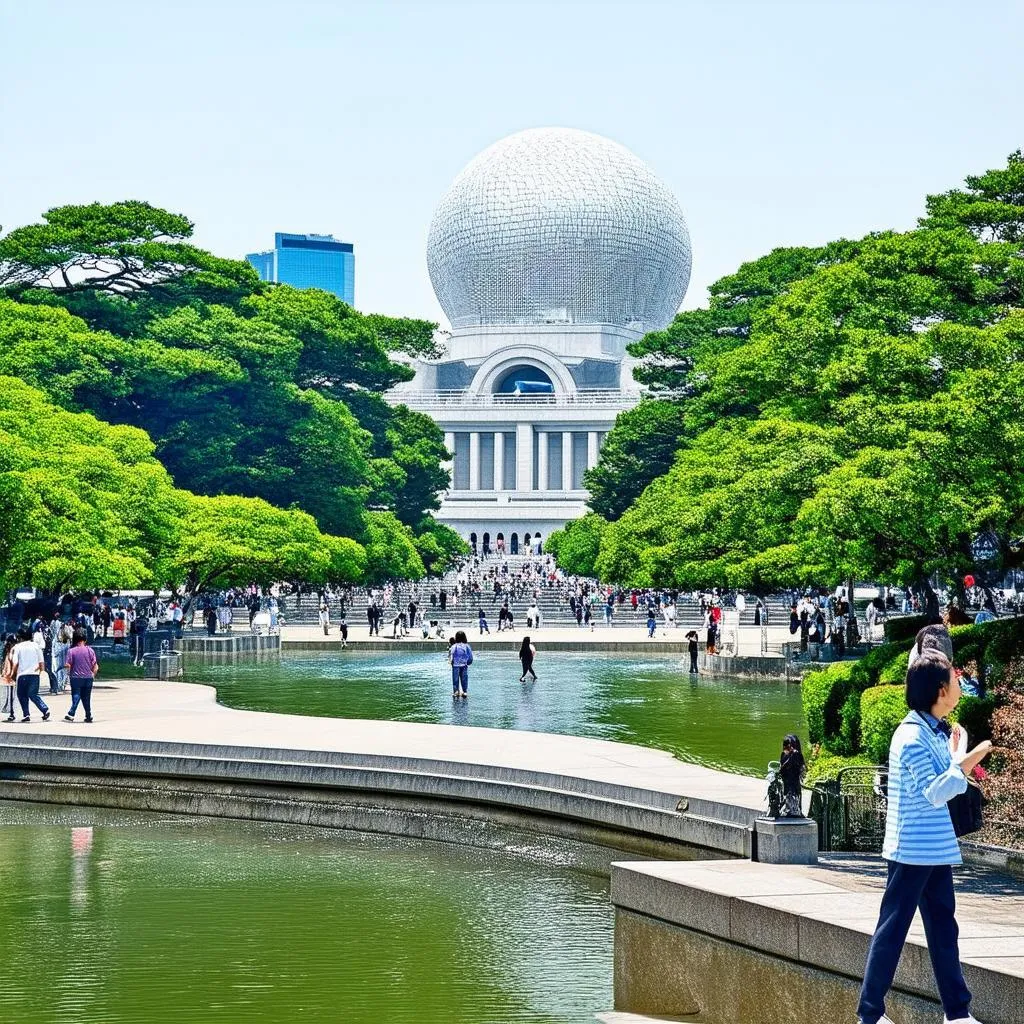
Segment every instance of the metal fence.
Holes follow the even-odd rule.
[[[818,824],[820,851],[881,852],[884,837],[887,806],[888,770],[886,766],[856,766],[840,769],[835,780],[818,781],[812,788],[810,815]]]

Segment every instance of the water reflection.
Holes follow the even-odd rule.
[[[584,1022],[611,1006],[612,919],[605,880],[561,867],[539,854],[535,837],[498,852],[316,829],[0,803],[0,933],[8,937],[0,999],[0,1020],[39,1024],[283,1021],[410,1022]]]

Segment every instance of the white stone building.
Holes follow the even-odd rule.
[[[415,379],[391,391],[388,399],[431,414],[445,432],[447,448],[454,453],[451,484],[438,517],[480,548],[522,551],[585,510],[584,471],[596,463],[600,446],[618,414],[640,400],[625,345],[670,323],[683,298],[690,274],[690,240],[680,207],[669,190],[628,150],[609,140],[579,130],[548,128],[523,131],[500,141],[477,156],[456,179],[438,207],[428,235],[427,260],[432,283],[452,328],[443,358],[417,362]]]

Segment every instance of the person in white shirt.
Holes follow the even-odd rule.
[[[30,722],[29,705],[30,700],[42,713],[42,721],[47,721],[50,717],[49,709],[39,695],[40,674],[45,672],[44,657],[40,646],[33,642],[31,630],[24,628],[20,635],[20,642],[16,644],[11,653],[15,666],[17,697],[22,708],[23,716],[22,723]]]

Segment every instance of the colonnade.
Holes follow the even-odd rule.
[[[514,431],[445,431],[445,447],[455,454],[455,462],[449,464],[454,489],[474,491],[569,491],[582,489],[580,468],[589,469],[596,465],[604,431],[548,430],[528,424],[516,424]],[[585,461],[575,459],[575,452],[585,436]],[[459,443],[460,435],[469,440]]]

